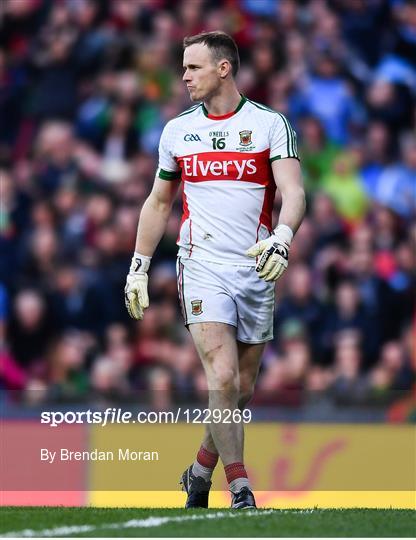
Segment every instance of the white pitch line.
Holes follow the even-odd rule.
[[[244,510],[237,513],[222,512],[210,513],[200,515],[180,516],[168,517],[170,516],[153,516],[143,519],[133,519],[125,522],[104,524],[99,526],[91,525],[84,525],[64,526],[41,530],[27,529],[19,531],[15,531],[0,535],[2,537],[12,538],[31,537],[49,537],[68,536],[74,534],[84,533],[108,529],[135,528],[143,528],[158,527],[167,523],[211,519],[236,518],[234,517],[251,516],[249,517],[263,516],[275,512],[274,508],[265,510]]]

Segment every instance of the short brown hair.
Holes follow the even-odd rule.
[[[203,32],[193,36],[185,37],[183,41],[183,48],[185,49],[190,46],[196,44],[201,43],[207,46],[213,55],[214,60],[219,61],[224,58],[228,60],[232,67],[232,73],[234,77],[237,74],[240,64],[238,49],[236,43],[232,37],[224,32],[220,31],[214,31],[210,32]]]

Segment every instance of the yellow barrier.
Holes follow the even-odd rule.
[[[293,492],[279,493],[273,492],[255,491],[257,506],[267,508],[286,509],[297,508],[301,509],[316,508],[383,508],[406,509],[416,509],[416,497],[414,491],[317,491],[293,494]],[[136,507],[147,508],[182,507],[185,502],[185,494],[180,492],[152,491],[128,491],[91,491],[87,504],[96,507]],[[230,504],[230,497],[228,492],[213,491],[210,495],[210,508],[228,508]]]
[[[334,425],[254,423],[246,426],[246,466],[255,489],[259,506],[281,508],[341,507],[398,508],[416,508],[415,492],[416,476],[415,427],[406,425]],[[130,425],[91,428],[89,448],[110,451],[117,457],[118,449],[122,449],[121,460],[89,463],[89,478],[90,496],[87,503],[96,506],[122,506],[155,507],[183,506],[184,494],[178,491],[178,476],[193,461],[202,433],[202,426],[189,424],[165,425]],[[210,507],[229,507],[229,497],[222,467],[218,466],[214,475]],[[140,460],[136,461],[125,460],[127,450],[158,452],[158,459],[153,461]]]

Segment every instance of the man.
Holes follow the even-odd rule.
[[[301,222],[306,207],[296,147],[296,136],[285,117],[240,95],[234,79],[239,67],[238,48],[231,37],[221,32],[208,32],[184,39],[183,78],[192,100],[198,103],[166,124],[161,137],[159,149],[159,166],[152,191],[141,210],[136,245],[125,290],[126,306],[132,318],[141,319],[148,304],[147,273],[152,255],[163,234],[174,197],[181,179],[183,183],[183,216],[178,241],[178,288],[183,315],[200,357],[207,377],[210,410],[244,409],[253,392],[265,343],[273,338],[274,283],[287,267],[290,243]],[[186,508],[207,507],[212,473],[220,455],[232,496],[232,508],[255,508],[255,502],[243,461],[243,422],[205,424],[207,429],[195,462],[182,475],[182,484],[188,496]],[[278,227],[273,232],[271,220],[276,185],[283,197]]]

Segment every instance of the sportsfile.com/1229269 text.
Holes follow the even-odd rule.
[[[223,424],[240,423],[250,423],[252,418],[251,410],[247,409],[221,409],[179,408],[174,411],[140,411],[136,412],[128,411],[118,408],[111,407],[101,411],[93,410],[89,409],[85,411],[42,411],[40,417],[40,422],[51,427],[57,427],[64,424],[92,424],[104,427],[111,424],[128,424],[132,423],[145,424],[175,424],[180,422],[198,424],[225,423]]]

